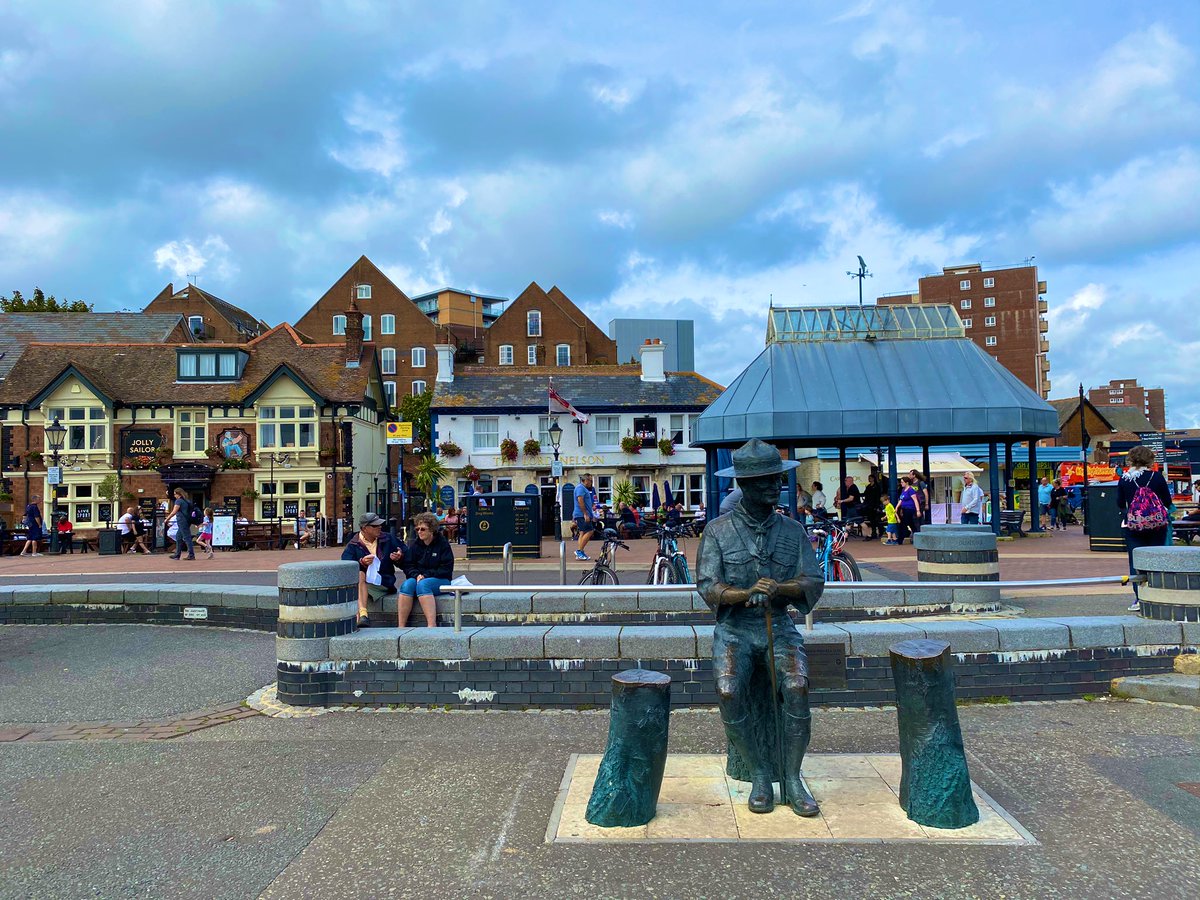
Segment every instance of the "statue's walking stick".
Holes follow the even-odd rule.
[[[775,725],[776,741],[777,770],[779,774],[781,802],[786,805],[788,801],[783,746],[784,738],[780,713],[780,700],[779,696],[773,642],[772,608],[769,599],[765,606],[765,614],[767,645],[768,665],[772,693],[771,702]]]

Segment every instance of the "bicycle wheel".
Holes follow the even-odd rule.
[[[615,572],[606,566],[595,566],[593,570],[584,574],[580,581],[580,585],[615,585],[620,583]]]
[[[838,554],[831,558],[832,569],[835,581],[862,581],[861,573],[855,560],[847,554]]]
[[[666,585],[674,583],[674,571],[672,566],[670,560],[664,557],[660,557],[656,559],[652,572],[651,583],[657,585]]]
[[[692,583],[692,578],[686,557],[681,553],[673,557],[672,564],[675,584],[688,584]]]

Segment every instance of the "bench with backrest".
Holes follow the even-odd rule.
[[[1026,513],[1024,510],[1000,510],[1001,535],[1025,537],[1026,535],[1023,529],[1023,524]]]
[[[281,529],[275,523],[251,523],[242,525],[235,525],[234,542],[237,549],[280,549],[282,545]]]

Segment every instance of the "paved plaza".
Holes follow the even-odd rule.
[[[606,712],[331,712],[293,720],[253,714],[206,724],[193,715],[197,708],[237,703],[257,681],[268,679],[273,656],[270,636],[214,629],[137,626],[0,628],[0,729],[42,722],[61,730],[54,738],[0,742],[0,897],[749,897],[753,896],[952,897],[1195,897],[1200,888],[1200,715],[1192,709],[1114,701],[964,706],[959,710],[974,783],[1032,835],[1035,845],[964,845],[915,841],[867,843],[547,843],[547,833],[572,755],[601,753],[609,726]],[[814,714],[813,765],[824,754],[893,754],[898,750],[894,711],[817,709]],[[718,715],[708,710],[673,713],[669,746],[673,754],[717,754],[725,747]],[[190,725],[146,735],[135,728],[144,719],[172,718]],[[127,738],[99,727],[109,718],[133,730]],[[67,728],[74,715],[88,718],[93,735]],[[61,699],[83,683],[89,686],[74,706]]]

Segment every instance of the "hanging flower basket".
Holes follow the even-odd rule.
[[[220,468],[223,470],[245,470],[253,468],[251,460],[247,457],[230,457],[222,462]]]
[[[481,474],[477,468],[472,465],[469,465],[463,469],[463,475],[473,482],[477,482],[481,479]]]
[[[675,455],[675,446],[669,438],[662,438],[656,443],[661,456],[668,457]]]
[[[504,438],[500,444],[500,452],[501,456],[505,461],[510,462],[516,461],[519,454],[519,449],[517,443],[510,438]]]
[[[628,454],[639,454],[641,450],[641,439],[636,437],[627,435],[621,439],[620,447],[622,451]]]
[[[525,441],[523,445],[523,451],[526,456],[533,457],[541,456],[541,446],[538,440],[531,438]]]
[[[438,445],[438,450],[444,457],[453,458],[460,456],[463,453],[461,447],[452,441],[446,441]]]
[[[134,456],[129,458],[127,468],[137,470],[149,470],[158,468],[155,457],[145,454]]]
[[[209,458],[219,460],[224,457],[224,451],[219,447],[214,445],[206,448],[205,453]]]

